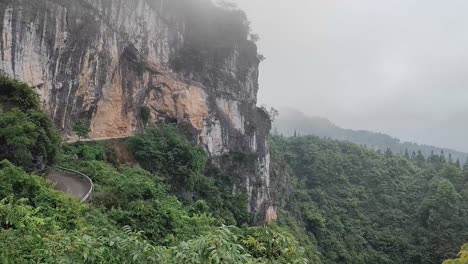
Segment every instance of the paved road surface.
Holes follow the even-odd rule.
[[[116,139],[128,138],[129,137],[128,135],[126,136],[109,137],[95,138],[86,138],[78,140],[68,140],[64,142],[70,144],[75,143],[80,141],[81,142],[89,142],[102,141]]]
[[[52,168],[48,171],[47,178],[51,181],[56,184],[55,185],[54,189],[62,192],[67,193],[80,199],[80,200],[87,194],[91,187],[90,184],[82,180],[77,176],[70,173],[64,172]]]

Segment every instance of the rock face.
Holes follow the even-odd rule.
[[[275,214],[270,200],[269,181],[269,157],[268,136],[271,124],[267,114],[256,106],[258,86],[258,61],[256,45],[248,39],[249,30],[245,15],[239,11],[217,7],[207,0],[4,0],[0,4],[0,35],[1,53],[0,68],[3,73],[32,85],[40,96],[44,107],[50,114],[57,127],[66,139],[75,139],[70,127],[79,119],[87,120],[91,129],[91,138],[122,137],[131,135],[143,127],[140,110],[144,107],[150,110],[152,123],[175,123],[188,128],[193,138],[209,152],[214,163],[219,162],[223,156],[233,152],[239,152],[255,155],[255,169],[238,172],[242,180],[232,191],[241,190],[248,192],[250,211],[256,215],[257,222],[269,221]]]

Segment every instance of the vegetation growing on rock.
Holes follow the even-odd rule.
[[[73,132],[80,138],[78,139],[87,138],[90,132],[90,128],[89,127],[85,122],[85,121],[80,119],[75,123],[73,127]]]

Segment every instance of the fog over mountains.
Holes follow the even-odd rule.
[[[450,154],[455,161],[457,158],[463,163],[468,158],[468,154],[463,152],[451,149],[441,146],[434,146],[409,142],[403,142],[399,139],[386,134],[362,130],[355,130],[343,128],[337,125],[325,118],[314,116],[309,116],[293,108],[285,108],[280,110],[280,114],[276,119],[273,126],[273,134],[281,134],[285,136],[304,135],[312,135],[329,138],[337,140],[347,141],[361,145],[364,145],[370,148],[377,149],[384,151],[388,148],[392,150],[392,152],[404,154],[407,149],[410,154],[419,150],[428,158],[432,153],[439,154],[443,151],[447,158]]]
[[[252,23],[252,30],[260,35],[259,50],[267,58],[261,65],[259,101],[275,107],[290,106],[312,115],[324,116],[347,128],[380,131],[408,141],[448,147],[468,151],[468,140],[466,135],[468,110],[468,41],[467,18],[468,1],[450,1],[430,0],[396,1],[357,0],[349,1],[290,0],[286,1],[257,0],[235,0],[246,12]]]

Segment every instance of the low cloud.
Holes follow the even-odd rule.
[[[468,151],[468,141],[465,136],[468,126],[467,118],[468,114],[468,25],[468,1],[454,0],[450,1],[430,0],[356,0],[350,1],[326,0],[237,0],[238,5],[248,13],[254,31],[260,34],[259,49],[267,58],[261,67],[259,102],[275,106],[293,106],[310,115],[327,117],[340,125],[357,129],[370,129],[375,131],[389,133],[402,139],[423,143],[440,145]]]

